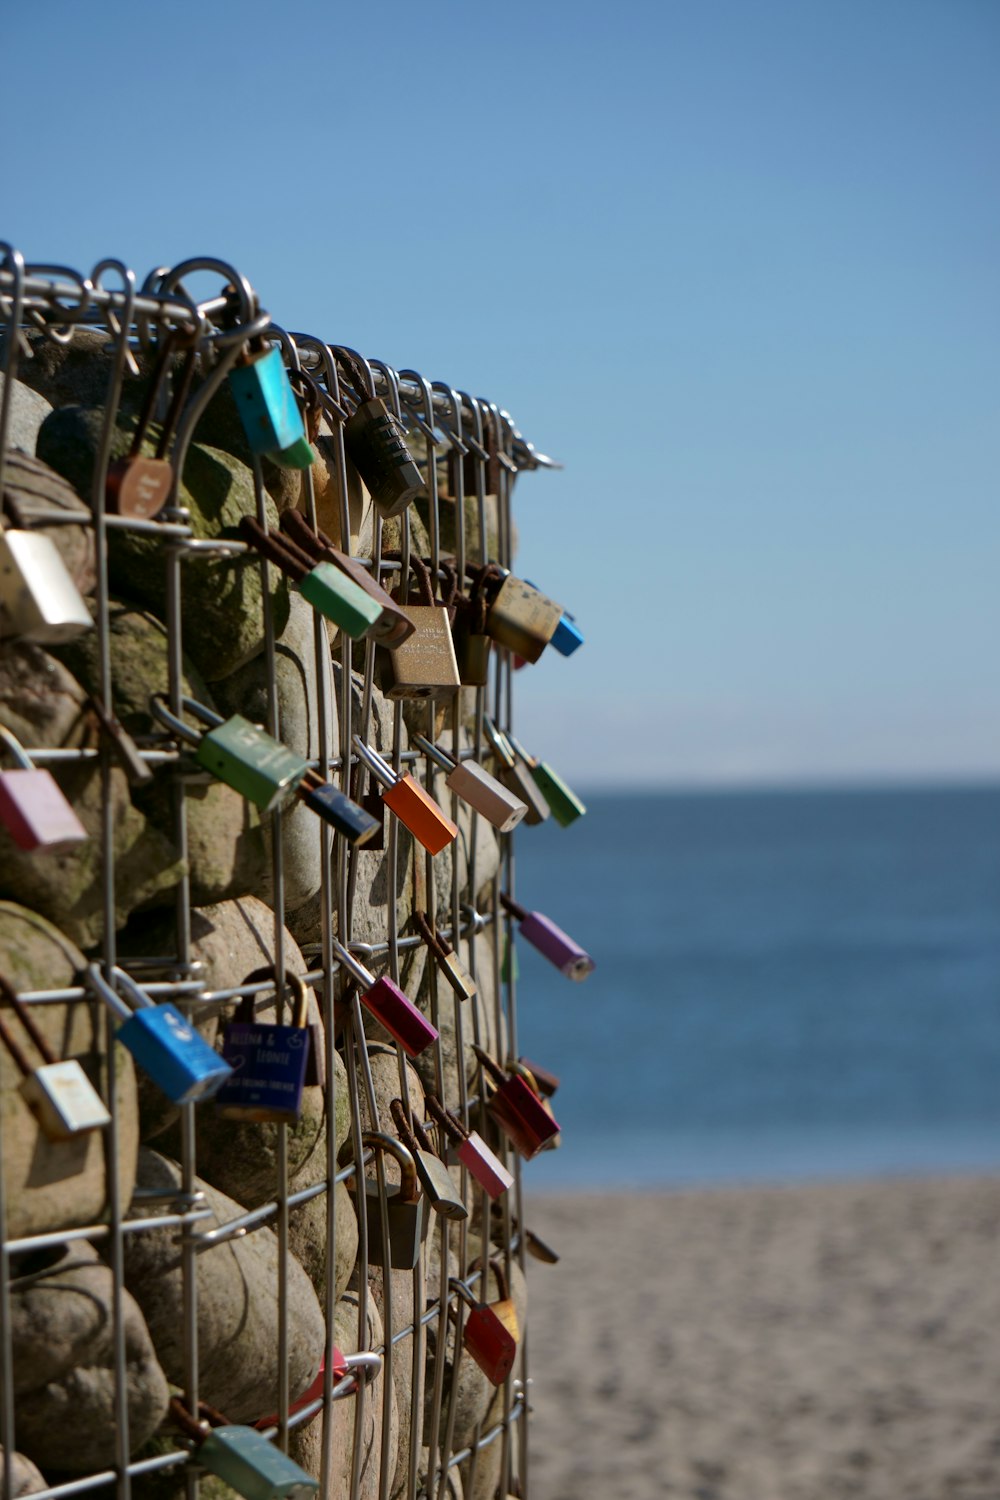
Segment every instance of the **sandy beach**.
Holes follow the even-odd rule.
[[[693,1500],[997,1500],[1000,1495],[1000,1177],[898,1180],[800,1187],[738,1188],[649,1194],[529,1196],[529,1224],[563,1256],[558,1268],[529,1261],[532,1386],[532,1500],[645,1500],[664,1495]]]

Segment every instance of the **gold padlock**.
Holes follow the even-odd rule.
[[[495,641],[529,662],[536,662],[558,627],[564,612],[562,606],[544,595],[532,585],[508,572],[491,602],[486,621],[486,631]]]
[[[410,568],[416,574],[420,588],[420,602],[415,604],[402,599],[407,615],[415,627],[414,634],[395,648],[388,650],[388,678],[384,690],[389,699],[436,699],[453,695],[461,686],[447,604],[435,602],[434,587],[429,568],[421,559],[413,557]]]

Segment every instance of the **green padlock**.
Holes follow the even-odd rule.
[[[319,1484],[296,1463],[253,1427],[226,1423],[222,1415],[204,1403],[199,1403],[200,1420],[194,1418],[177,1397],[170,1402],[171,1415],[178,1426],[193,1441],[195,1461],[210,1473],[216,1475],[246,1500],[276,1500],[279,1496],[291,1500],[304,1500],[318,1492]]]
[[[551,766],[528,754],[513,736],[506,736],[517,754],[528,767],[535,782],[548,803],[553,816],[561,826],[566,827],[586,813],[586,806]]]
[[[290,578],[300,594],[323,616],[339,626],[353,639],[359,639],[381,621],[382,607],[352,579],[329,561],[314,559],[288,534],[268,531],[255,518],[243,516],[239,528],[241,537]]]
[[[154,695],[150,700],[150,713],[176,737],[196,746],[196,762],[266,813],[281,808],[295,795],[309,767],[308,761],[241,716],[235,715],[226,720],[195,700],[182,697],[181,706],[207,726],[207,732],[200,735],[180,720],[169,710],[162,695]]]

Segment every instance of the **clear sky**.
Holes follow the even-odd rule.
[[[168,7],[109,0],[99,7],[0,4],[4,75],[0,232],[31,258],[88,267],[110,253],[145,271],[199,252],[230,258],[249,276],[276,320],[499,400],[537,446],[565,461],[565,472],[524,477],[517,489],[522,571],[576,612],[588,644],[569,661],[550,654],[519,675],[522,737],[584,785],[995,776],[1000,768],[998,406],[1000,387],[1000,5],[994,0],[714,0],[488,5],[180,0]]]

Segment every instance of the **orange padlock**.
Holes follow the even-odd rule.
[[[383,800],[422,845],[433,855],[437,854],[457,837],[458,827],[443,811],[437,803],[411,775],[398,773],[358,735],[354,735],[354,743],[358,753],[383,786]]]

